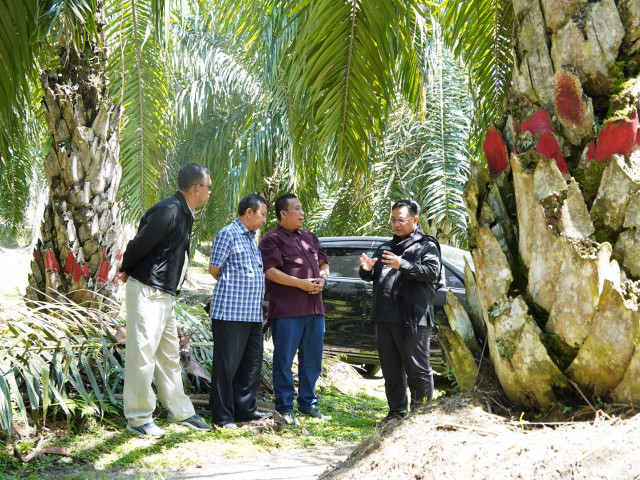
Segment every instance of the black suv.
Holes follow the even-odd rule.
[[[364,282],[358,275],[360,255],[364,252],[371,257],[380,244],[391,239],[384,237],[320,237],[320,242],[329,257],[330,271],[329,281],[323,292],[326,315],[325,351],[341,355],[350,363],[362,366],[367,374],[373,374],[380,368],[374,329],[370,320],[373,282]],[[436,323],[446,321],[446,317],[443,307],[446,302],[446,292],[451,289],[465,307],[466,303],[464,284],[464,257],[472,264],[469,252],[445,245],[441,245],[444,272],[443,285],[437,290],[435,298],[435,309]],[[431,346],[431,363],[435,370],[442,372],[445,368],[445,359],[434,328]]]

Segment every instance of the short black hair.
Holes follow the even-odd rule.
[[[278,197],[275,202],[275,210],[276,216],[279,222],[281,219],[281,211],[284,210],[286,211],[288,208],[288,204],[290,199],[294,199],[298,198],[296,195],[289,193],[288,194],[284,194]]]
[[[189,163],[180,168],[178,176],[178,189],[185,191],[189,189],[193,185],[201,183],[205,180],[206,175],[210,174],[209,170],[201,164],[195,163]]]
[[[250,207],[255,213],[259,209],[261,204],[267,205],[267,201],[261,196],[257,194],[251,194],[246,196],[241,199],[238,205],[238,216],[243,216]]]
[[[391,210],[402,207],[407,207],[409,212],[413,216],[418,216],[420,212],[420,205],[416,201],[409,199],[402,199],[394,203]]]

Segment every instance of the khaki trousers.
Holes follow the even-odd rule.
[[[143,425],[152,421],[152,414],[156,407],[156,400],[152,385],[154,378],[160,402],[169,411],[168,420],[173,421],[180,421],[190,417],[195,413],[192,403],[184,392],[180,363],[175,312],[175,298],[167,293],[139,282],[133,278],[129,278],[126,284],[127,331],[126,336],[124,388],[123,396],[124,412],[130,426],[135,427]]]

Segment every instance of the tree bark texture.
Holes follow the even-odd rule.
[[[482,345],[486,342],[496,373],[508,397],[516,404],[542,409],[595,395],[618,402],[640,404],[640,315],[638,308],[640,282],[640,133],[637,122],[640,103],[640,2],[636,0],[513,0],[516,21],[513,81],[504,120],[488,130],[484,145],[488,168],[477,167],[466,187],[466,201],[471,220],[470,243],[476,274],[468,273],[468,299],[471,322]]]
[[[83,51],[62,47],[60,57],[62,66],[58,72],[42,72],[41,81],[44,92],[43,106],[44,114],[51,136],[51,148],[45,160],[45,168],[49,189],[49,197],[41,228],[41,237],[34,251],[27,298],[43,300],[48,296],[64,295],[80,304],[100,305],[104,298],[114,299],[118,286],[117,270],[121,259],[123,238],[116,201],[116,194],[121,176],[118,130],[122,107],[110,103],[107,95],[105,69],[106,57],[101,46],[87,43]],[[97,18],[100,24],[101,15],[99,11]]]

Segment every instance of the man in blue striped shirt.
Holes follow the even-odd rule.
[[[220,230],[214,240],[211,250],[209,272],[217,281],[212,294],[210,314],[214,339],[210,404],[215,425],[227,428],[236,428],[236,422],[260,419],[264,416],[257,411],[256,392],[260,382],[263,352],[262,313],[262,303],[264,295],[264,278],[262,258],[256,242],[256,231],[265,224],[267,212],[266,200],[258,194],[251,194],[241,200],[238,207],[238,217],[230,224]]]

